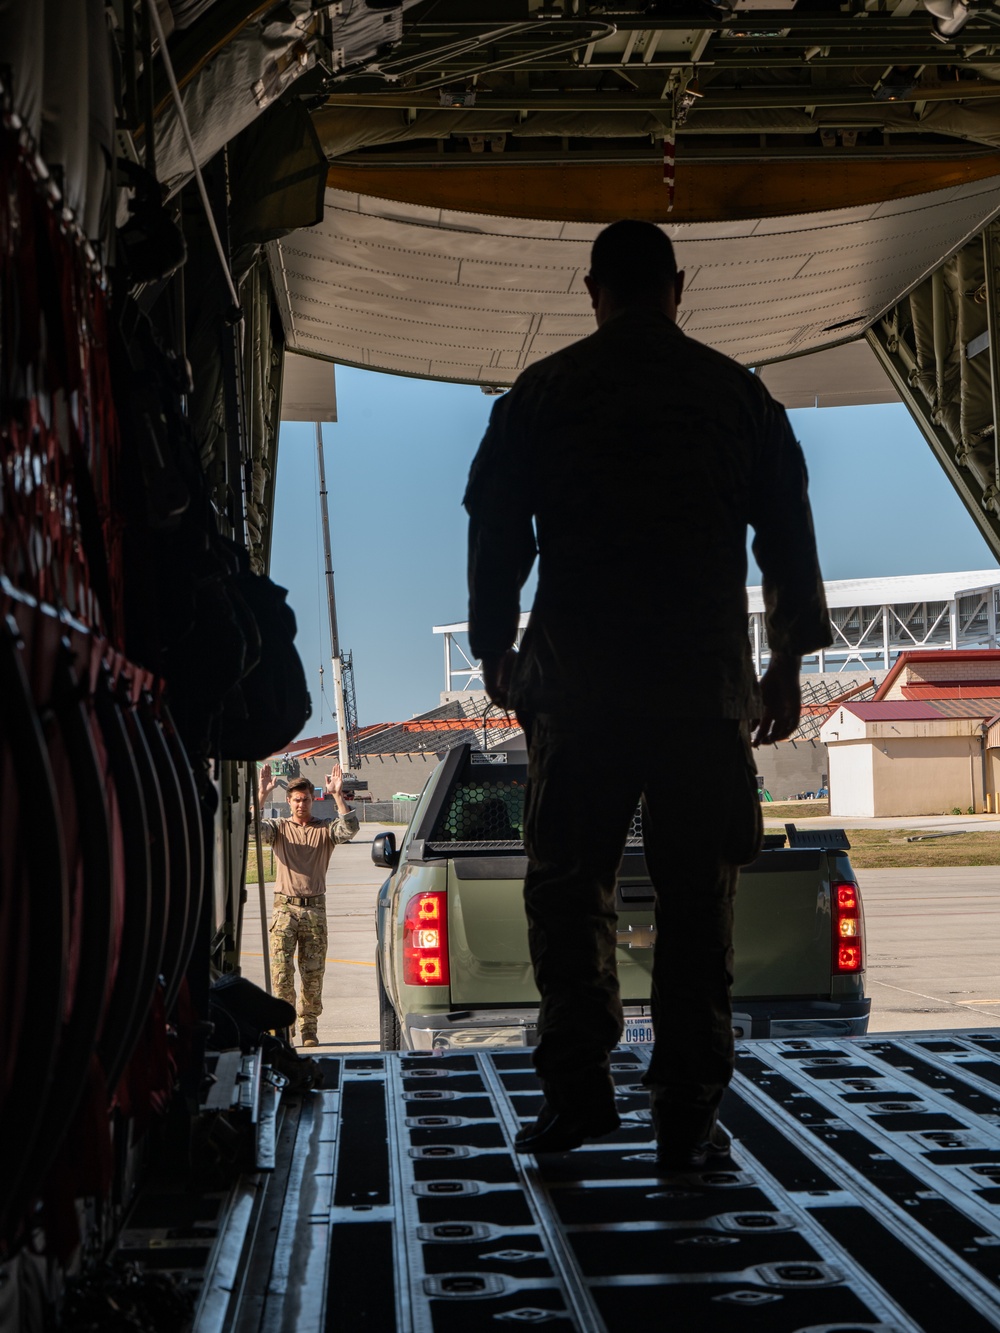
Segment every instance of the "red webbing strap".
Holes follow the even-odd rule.
[[[6,118],[0,124],[0,549],[4,570],[16,586],[122,642],[122,535],[111,506],[111,472],[117,461],[118,430],[111,389],[105,293],[76,234],[68,229],[48,183],[39,175],[34,148]]]
[[[169,1104],[175,1086],[177,1071],[176,1059],[169,1040],[162,986],[158,986],[142,1032],[119,1084],[118,1099],[123,1110],[127,1104],[129,1114],[134,1123],[136,1132],[140,1134],[146,1130],[153,1119],[164,1114]]]

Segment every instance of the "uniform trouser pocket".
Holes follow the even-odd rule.
[[[303,1029],[315,1025],[315,1020],[322,1011],[322,992],[328,939],[325,909],[304,909],[303,918],[299,924],[298,960],[301,983],[301,998],[299,1008]]]
[[[268,935],[272,988],[277,997],[292,1004],[295,1002],[294,961],[297,938],[297,923],[291,909],[284,907],[276,907],[273,912]]]
[[[730,988],[733,980],[733,912],[739,865],[752,861],[760,851],[762,824],[753,757],[746,725],[734,719],[710,719],[696,726],[680,727],[671,754],[677,766],[673,774],[658,779],[654,774],[646,785],[643,819],[646,863],[656,892],[657,932],[653,966],[651,1003],[656,1042],[646,1080],[665,1115],[667,1105],[678,1124],[707,1129],[732,1074],[733,1050]],[[679,774],[697,799],[684,804],[682,827],[678,827]]]
[[[728,794],[725,802],[721,854],[723,860],[734,866],[746,865],[753,861],[760,852],[763,840],[763,822],[756,773],[756,766],[746,724],[741,724],[730,755],[725,776]]]

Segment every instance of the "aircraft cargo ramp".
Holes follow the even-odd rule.
[[[791,1039],[739,1043],[736,1079],[722,1112],[734,1140],[731,1166],[699,1174],[658,1177],[642,1080],[647,1048],[620,1048],[613,1062],[624,1126],[616,1135],[568,1154],[534,1159],[511,1152],[512,1135],[540,1104],[528,1050],[342,1056],[323,1060],[326,1087],[283,1102],[274,1147],[274,1170],[247,1177],[217,1208],[216,1222],[156,1231],[141,1225],[159,1211],[156,1199],[142,1198],[121,1242],[132,1258],[186,1275],[199,1286],[197,1333],[309,1333],[313,1330],[442,1333],[535,1326],[555,1330],[765,1330],[769,1333],[882,1333],[1000,1329],[1000,1032],[971,1030],[819,1040]],[[210,1239],[200,1273],[193,1272],[192,1247]]]

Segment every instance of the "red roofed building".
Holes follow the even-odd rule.
[[[885,816],[997,810],[1000,796],[1000,650],[915,651],[901,654],[869,702],[845,701],[834,709],[819,731],[829,755],[831,814],[843,816]]]
[[[514,719],[490,704],[483,695],[469,693],[403,722],[376,724],[360,728],[357,739],[360,762],[352,764],[353,777],[367,784],[360,788],[359,802],[388,802],[399,792],[415,797],[444,753],[455,745],[472,744],[481,749],[507,749],[524,735]],[[295,741],[286,751],[271,758],[272,768],[280,780],[294,775],[310,778],[320,790],[339,754],[339,738],[335,732]],[[283,790],[275,793],[277,809],[283,808]]]

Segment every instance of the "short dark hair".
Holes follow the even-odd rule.
[[[289,795],[295,791],[305,791],[314,796],[314,784],[307,778],[303,777],[299,777],[288,783],[286,789],[286,794]]]
[[[621,298],[649,295],[659,296],[675,281],[677,266],[672,244],[668,236],[655,224],[626,218],[612,224],[599,233],[592,246],[590,275],[595,282]]]

